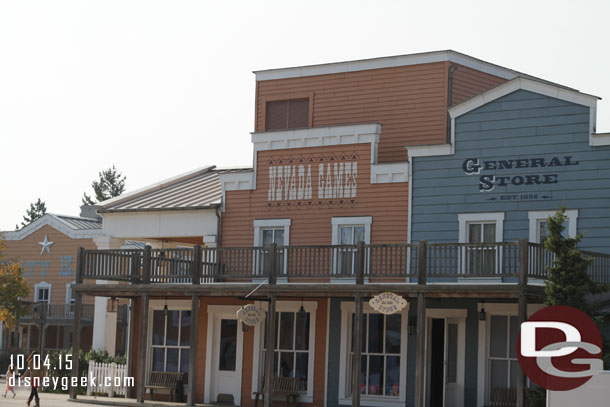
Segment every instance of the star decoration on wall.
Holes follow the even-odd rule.
[[[41,256],[43,255],[45,251],[50,255],[51,254],[50,247],[54,242],[48,240],[48,235],[45,235],[44,241],[42,242],[38,242],[38,244],[42,246],[41,252]]]

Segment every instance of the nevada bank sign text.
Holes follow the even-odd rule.
[[[484,171],[491,171],[529,168],[533,169],[559,167],[579,165],[579,161],[573,160],[572,156],[566,156],[562,157],[552,157],[551,159],[539,158],[524,158],[505,160],[496,160],[482,161],[478,158],[469,158],[464,161],[462,167],[465,174],[470,175],[480,175],[479,180],[479,192],[490,192],[494,190],[496,186],[507,186],[511,185],[515,186],[528,185],[554,184],[559,182],[559,174],[555,173],[535,174],[504,175],[490,174],[480,174]]]

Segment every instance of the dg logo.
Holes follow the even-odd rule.
[[[565,391],[574,389],[586,383],[589,379],[603,370],[601,334],[594,321],[581,311],[575,308],[567,306],[551,306],[537,312],[521,325],[520,335],[517,341],[517,351],[519,363],[526,376],[539,386],[551,391]]]

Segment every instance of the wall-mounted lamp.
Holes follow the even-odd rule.
[[[167,298],[166,296],[165,299],[165,304],[163,308],[163,313],[166,318],[168,314]]]
[[[118,300],[116,297],[111,297],[107,302],[107,312],[110,313],[114,313],[118,312],[119,301]]]
[[[417,320],[415,316],[411,316],[408,321],[407,330],[408,335],[414,335],[416,331],[416,328]]]
[[[306,315],[306,310],[304,309],[303,302],[303,297],[301,300],[301,305],[298,311],[298,316],[301,316],[299,317],[304,318]]]
[[[484,299],[482,302],[482,306],[478,316],[479,321],[486,321],[486,312],[484,306],[484,301],[485,303]]]

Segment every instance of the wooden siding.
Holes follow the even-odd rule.
[[[413,164],[412,242],[423,239],[433,242],[456,242],[458,238],[458,213],[504,212],[503,241],[512,241],[529,236],[528,211],[552,211],[563,205],[568,209],[578,209],[577,232],[584,234],[580,248],[609,254],[610,228],[610,216],[608,210],[610,199],[610,147],[589,147],[589,108],[584,106],[526,91],[520,90],[493,101],[456,119],[456,150],[454,156],[425,157],[415,158]],[[481,170],[480,174],[466,175],[462,167],[466,159],[476,158],[485,161],[510,160],[540,158],[549,163],[554,156],[563,161],[567,155],[578,165],[563,166]],[[544,184],[498,185],[491,191],[479,192],[480,176],[514,177],[532,175],[556,174],[556,182]]]
[[[271,80],[256,82],[256,96],[255,131],[265,131],[265,105],[267,101],[301,97],[305,94],[313,94],[312,127],[372,122],[378,122],[383,125],[379,146],[379,163],[405,161],[407,157],[404,146],[445,143],[447,131],[447,83],[449,62],[434,63],[333,74]],[[501,83],[502,79],[461,66],[454,74],[454,101],[461,101]]]
[[[74,282],[76,274],[76,256],[78,247],[83,247],[87,249],[97,249],[92,239],[72,239],[48,224],[21,240],[10,240],[1,242],[5,245],[4,256],[6,260],[16,260],[21,262],[30,290],[30,295],[25,300],[34,301],[34,285],[43,281],[52,284],[50,303],[66,303],[66,284]],[[72,257],[71,270],[71,275],[67,276],[59,275],[62,268],[61,256],[68,256]],[[41,255],[42,246],[37,243],[44,241],[45,235],[49,236],[48,240],[54,242],[50,247],[50,256],[46,251]],[[39,262],[50,262],[45,271],[47,276],[41,276],[42,269]],[[93,297],[83,296],[83,304],[93,304]],[[28,262],[36,266],[30,268]]]
[[[456,105],[474,96],[501,84],[507,80],[485,73],[460,65],[459,64],[457,70],[454,70],[453,75],[452,98],[451,105]]]
[[[226,209],[222,219],[222,246],[227,247],[252,246],[254,242],[254,232],[253,221],[257,219],[290,218],[291,222],[289,244],[294,245],[327,245],[332,243],[332,217],[344,216],[372,216],[371,243],[406,243],[407,235],[407,217],[408,183],[370,184],[370,143],[349,145],[269,151],[258,152],[257,190],[248,191],[227,191]],[[358,156],[357,193],[354,204],[335,205],[331,207],[323,203],[319,206],[317,196],[317,163],[312,165],[314,186],[312,206],[290,207],[284,205],[289,201],[280,201],[281,207],[268,208],[269,162],[276,162],[280,159],[288,160],[302,158],[306,159],[343,153]]]

